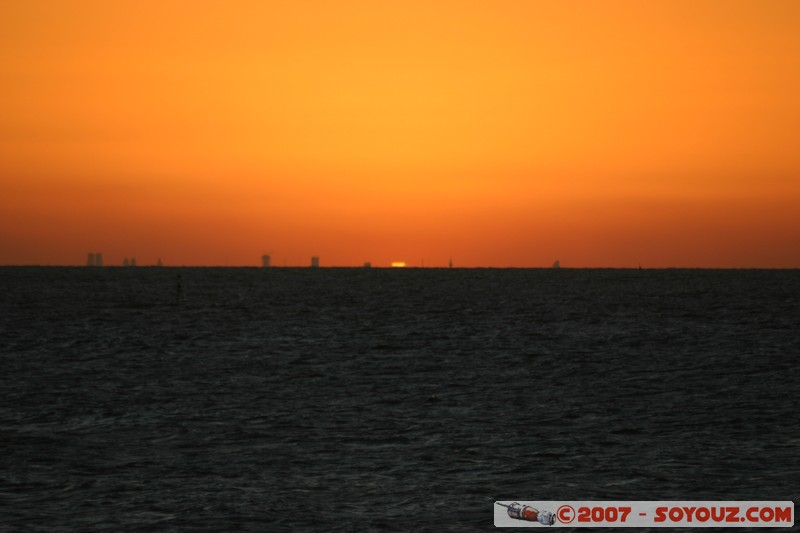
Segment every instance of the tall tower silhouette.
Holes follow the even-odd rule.
[[[311,267],[314,268],[318,268],[319,266],[319,256],[312,256],[311,259]]]
[[[91,267],[95,266],[95,254],[93,253],[88,253],[87,264],[87,266]]]
[[[94,254],[95,260],[95,266],[102,267],[103,265],[103,254],[98,252]]]
[[[270,267],[271,256],[269,255],[263,255],[262,258],[262,267],[266,268]]]

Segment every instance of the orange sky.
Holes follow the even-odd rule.
[[[549,266],[557,258],[565,266],[800,267],[800,3],[794,0],[544,1],[271,1],[142,0],[130,1],[6,0],[0,3],[0,264],[84,264],[88,251],[103,251],[107,266],[134,255],[142,266],[161,257],[166,265],[258,265],[263,252],[272,254],[274,264],[305,265],[317,254],[323,266],[405,263],[444,266],[451,256],[457,266]]]

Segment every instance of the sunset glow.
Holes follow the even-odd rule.
[[[550,266],[556,258],[566,266],[800,267],[800,2],[792,0],[548,1],[294,1],[127,1],[8,0],[0,3],[0,264],[85,264],[87,252],[102,252],[107,266],[135,256],[139,264],[192,265],[258,265],[267,252],[275,266],[307,265],[313,254],[326,266],[392,265],[392,257],[423,258],[425,266],[446,266],[450,257],[460,266]]]

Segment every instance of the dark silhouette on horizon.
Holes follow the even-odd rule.
[[[98,267],[103,267],[103,254],[98,252],[96,253],[88,253],[87,262],[86,266],[93,267],[97,266]]]

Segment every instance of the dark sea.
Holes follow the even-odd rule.
[[[800,495],[800,270],[730,270],[98,268],[0,267],[0,531],[492,531],[495,500],[797,500]]]

